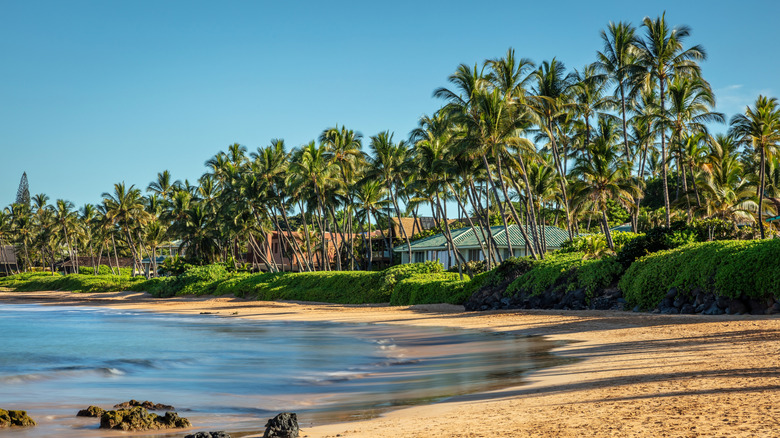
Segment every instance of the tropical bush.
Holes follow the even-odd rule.
[[[588,259],[584,253],[578,252],[571,253],[556,253],[550,254],[543,260],[531,261],[532,265],[529,271],[512,282],[505,292],[509,295],[519,292],[526,292],[532,295],[539,295],[552,288],[560,288],[566,292],[581,288],[585,290],[587,296],[592,297],[597,290],[602,289],[616,282],[623,271],[622,266],[616,261],[615,257],[609,256],[599,259]]]
[[[113,273],[110,266],[102,264],[98,266],[98,275],[113,275],[117,268],[114,268]],[[79,274],[86,275],[95,275],[95,269],[91,266],[79,266]],[[119,275],[126,276],[132,276],[132,268],[128,267],[119,267]]]
[[[590,257],[600,257],[608,252],[608,247],[605,234],[600,233],[586,235],[576,237],[572,240],[564,243],[558,253],[564,253],[581,252]],[[638,233],[616,231],[611,233],[614,246],[614,251],[617,252],[621,250],[625,244],[645,234]]]
[[[460,280],[459,273],[443,272],[416,276],[399,281],[395,286],[390,299],[390,305],[397,305],[433,304],[438,303],[463,304],[471,295],[464,289],[469,282],[469,277],[464,275],[464,280]]]
[[[450,267],[446,272],[452,272],[459,273],[459,267],[464,274],[470,272],[475,275],[481,274],[486,272],[487,264],[482,260],[478,260],[476,261],[471,261]]]
[[[772,297],[780,293],[780,276],[777,272],[777,265],[780,258],[780,239],[758,241],[719,241],[689,244],[679,248],[653,253],[635,261],[622,277],[619,284],[629,305],[647,309],[653,308],[661,302],[670,288],[676,288],[679,294],[692,295],[697,289],[703,291],[730,298],[746,297],[759,299]]]
[[[15,291],[22,292],[53,290],[64,290],[76,292],[104,292],[128,290],[134,285],[142,280],[142,278],[133,278],[129,276],[105,275],[93,275],[73,274],[65,276],[59,274],[43,273],[23,273],[0,279],[0,287],[8,288]]]

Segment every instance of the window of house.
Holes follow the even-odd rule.
[[[476,261],[480,260],[480,250],[478,249],[471,249],[469,250],[468,251],[468,261]]]
[[[413,255],[414,263],[421,263],[425,261],[425,253],[423,252],[414,252]]]

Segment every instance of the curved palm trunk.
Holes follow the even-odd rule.
[[[510,208],[510,212],[523,238],[527,242],[531,241],[526,231],[522,226],[522,223],[516,210],[509,197],[508,191],[504,180],[500,157],[496,157],[498,177],[500,182],[504,197]],[[537,259],[539,258],[535,249],[533,246],[529,246],[529,249],[533,258]],[[511,246],[509,246],[510,257],[514,255],[514,253]],[[507,226],[507,239],[508,245],[510,238]],[[516,185],[514,181],[511,182]]]
[[[303,207],[303,202],[299,200],[299,206],[301,214],[304,230],[306,247],[307,257],[310,272],[314,270],[313,253],[311,245],[311,241],[308,229],[308,223],[307,223],[305,211]]]
[[[452,237],[445,210],[441,207],[441,201],[437,192],[436,195],[436,207],[441,212],[444,225],[445,237],[450,247],[452,256],[450,260],[454,259],[457,264],[460,280],[463,280],[462,266],[465,266],[469,273],[469,275],[473,277],[473,273],[460,252]]]
[[[508,223],[506,217],[504,206],[501,200],[495,183],[485,154],[482,154],[482,159],[483,163],[486,167],[488,177],[488,181],[491,187],[498,206],[505,232],[509,252],[512,253],[511,241],[510,240]],[[503,262],[499,249],[495,248],[499,253],[499,260]],[[504,200],[508,201],[508,197]],[[503,180],[502,185],[503,187]],[[489,211],[489,204],[488,209]]]
[[[489,219],[489,211],[485,210],[482,206],[477,189],[472,181],[470,181],[470,189],[471,201],[480,222],[480,232],[487,247],[485,252],[483,253],[487,267],[489,270],[493,264],[498,264],[494,251],[495,245],[492,236]]]
[[[477,233],[476,227],[470,217],[466,212],[464,215],[473,233],[477,240],[481,250],[483,254],[488,254],[484,246],[483,241]],[[449,182],[446,183],[454,195],[457,202],[461,210],[466,211],[466,210],[461,198]]]
[[[300,246],[297,241],[292,234],[291,228],[289,222],[285,209],[282,207],[280,210],[287,229],[288,235],[288,239],[293,242],[296,255],[298,259],[299,270],[303,270],[302,262],[300,261],[306,262],[305,257],[303,257],[302,250]],[[306,269],[309,273],[311,270],[311,266],[307,263],[306,264]]]
[[[526,193],[527,222],[530,226],[532,238],[531,242],[534,246],[540,259],[544,259],[544,252],[540,243],[539,234],[539,229],[536,221],[537,213],[535,209],[535,205],[533,192],[530,189],[530,183],[528,179],[526,168],[522,157],[518,157],[518,162],[521,167],[521,175],[526,186]],[[510,180],[518,194],[522,192],[521,191],[514,178],[511,177],[511,166],[510,168]]]
[[[407,246],[407,250],[409,259],[409,263],[412,263],[412,256],[411,245],[409,237],[406,232],[404,226],[403,228],[401,220],[400,209],[397,200],[397,193],[392,192],[392,184],[388,181],[387,187],[396,212],[396,216],[398,221],[398,226],[403,236]]]
[[[661,129],[662,168],[663,188],[664,195],[665,215],[665,226],[670,228],[670,205],[668,187],[667,153],[665,139],[665,129]],[[660,108],[661,114],[664,114],[665,108],[665,95],[664,80],[659,79],[660,85]]]
[[[614,250],[614,244],[612,239],[611,232],[609,228],[608,221],[605,209],[602,209],[602,223],[604,230],[606,238],[607,243],[610,250]]]
[[[552,123],[548,122],[547,128],[553,151],[553,156],[555,164],[561,178],[560,178],[559,182],[563,199],[564,206],[564,210],[566,217],[567,230],[570,240],[574,238],[571,222],[568,197],[566,187],[566,173],[562,166],[557,143],[553,131]]]
[[[318,218],[320,229],[320,234],[322,239],[321,244],[321,253],[322,257],[321,264],[321,269],[325,271],[329,271],[329,259],[327,255],[327,250],[326,246],[324,221],[325,219],[323,209],[323,202],[320,195],[319,188],[317,185],[316,180],[314,181],[315,195],[317,199],[318,207]]]
[[[766,174],[765,170],[766,164],[765,150],[763,146],[764,145],[760,145],[760,175],[759,194],[758,213],[758,217],[760,233],[760,238],[763,240],[765,237],[765,230],[763,220],[763,205],[765,186],[765,178]]]

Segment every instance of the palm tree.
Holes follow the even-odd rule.
[[[317,206],[318,225],[321,233],[325,233],[326,210],[325,205],[325,191],[328,185],[333,185],[336,181],[335,176],[339,169],[333,161],[329,160],[327,155],[328,151],[324,145],[317,146],[314,141],[301,147],[296,158],[291,162],[289,170],[291,179],[290,183],[293,187],[305,185],[310,186],[313,191]],[[323,240],[322,251],[322,268],[327,271],[329,263],[326,245]],[[337,261],[340,255],[337,254]]]
[[[357,174],[365,159],[362,150],[362,134],[349,129],[342,125],[340,129],[336,126],[323,131],[320,136],[320,142],[328,147],[332,159],[339,167],[348,202],[345,210],[346,220],[345,228],[349,233],[345,236],[349,242],[350,268],[354,270],[354,237],[353,215],[352,211],[354,195],[352,190],[357,179]]]
[[[758,195],[758,219],[761,239],[765,239],[765,232],[763,220],[763,206],[765,186],[766,166],[767,156],[777,153],[780,140],[780,111],[776,98],[770,98],[760,95],[757,99],[753,108],[747,107],[744,114],[739,114],[733,117],[730,122],[730,132],[741,142],[752,147],[760,156],[759,167],[759,180],[757,189]]]
[[[684,50],[683,43],[690,34],[690,28],[682,25],[671,30],[665,20],[665,13],[653,20],[646,16],[643,22],[643,26],[646,30],[646,37],[637,41],[636,45],[638,61],[646,69],[641,75],[641,79],[646,89],[653,89],[657,83],[659,88],[660,108],[661,115],[665,113],[665,101],[667,85],[673,76],[700,76],[700,69],[696,61],[706,60],[706,53],[703,48],[697,45]],[[665,129],[661,129],[661,149],[662,171],[666,226],[670,226],[670,206],[668,189],[666,135]]]
[[[628,139],[627,116],[627,101],[633,96],[635,87],[633,82],[639,71],[640,67],[637,61],[635,46],[637,43],[636,28],[629,23],[620,22],[616,23],[610,22],[606,30],[601,30],[601,38],[603,42],[603,51],[598,52],[595,68],[606,74],[609,79],[615,83],[615,94],[619,96],[622,121],[623,142],[625,150],[626,160],[631,160],[631,156]]]
[[[565,151],[558,147],[558,125],[561,120],[566,118],[570,105],[567,93],[571,85],[571,77],[565,74],[565,66],[554,58],[549,62],[545,61],[535,73],[537,85],[532,91],[534,95],[530,97],[529,108],[536,119],[535,123],[540,129],[543,135],[549,139],[554,163],[557,171],[561,177],[559,181],[569,238],[573,238],[574,234],[569,211],[566,174],[564,166],[567,159]]]
[[[71,235],[76,227],[78,218],[77,213],[73,210],[74,206],[72,202],[59,199],[56,202],[56,207],[54,219],[61,232],[67,247],[70,259],[72,261],[75,273],[79,272],[79,266],[76,254],[71,243]]]
[[[572,176],[582,178],[573,184],[573,198],[576,203],[592,202],[601,213],[603,228],[609,248],[614,251],[614,245],[609,227],[606,211],[608,200],[614,200],[628,208],[638,194],[638,188],[631,179],[628,165],[620,160],[613,144],[613,138],[597,137],[593,143],[591,159],[580,157],[572,170]]]
[[[359,205],[368,225],[368,233],[365,239],[367,243],[368,263],[367,269],[371,271],[373,260],[372,235],[372,224],[371,220],[372,216],[377,217],[385,202],[386,188],[380,180],[367,180],[358,186],[355,194]]]
[[[373,154],[368,158],[369,168],[368,175],[383,182],[387,188],[390,198],[395,210],[399,228],[406,243],[410,263],[412,259],[410,239],[401,223],[401,213],[398,201],[399,192],[402,187],[403,178],[409,165],[410,159],[410,152],[405,141],[401,141],[396,144],[393,140],[393,134],[385,131],[371,137],[369,147]]]
[[[132,237],[131,230],[139,226],[146,224],[150,219],[150,215],[145,211],[143,198],[139,189],[132,185],[128,188],[124,182],[114,184],[114,194],[106,192],[102,194],[106,219],[120,228],[124,233],[129,247],[130,247],[134,262],[133,277],[140,266],[140,258],[134,241]]]

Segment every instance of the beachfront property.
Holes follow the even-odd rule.
[[[290,236],[297,242],[303,254],[307,259],[305,237],[300,233],[294,231],[284,232],[273,231],[268,233],[264,242],[258,242],[263,255],[256,254],[254,249],[250,244],[246,256],[246,261],[261,271],[268,271],[272,269],[267,264],[275,265],[279,271],[299,272],[301,265],[305,266],[308,260],[301,260],[292,247]],[[316,249],[312,251],[311,258],[314,270],[320,270],[322,266],[322,250],[320,244],[324,244],[328,262],[332,265],[335,261],[336,249],[341,242],[341,233],[324,233],[323,234],[310,237],[310,244]]]
[[[439,261],[447,268],[456,265],[456,261],[452,259],[450,250],[446,237],[441,233],[425,238],[411,242],[412,257],[411,263],[419,263],[427,261]],[[477,261],[484,260],[484,255],[481,249],[480,240],[482,240],[482,245],[486,247],[485,238],[480,227],[467,227],[451,231],[453,241],[458,250],[466,261]],[[506,229],[503,225],[490,227],[490,231],[502,258],[526,256],[530,254],[526,241],[517,225],[513,224],[509,226],[509,241],[512,247],[511,253],[507,241]],[[560,249],[561,245],[569,239],[566,231],[560,228],[552,226],[543,226],[539,237],[548,251]],[[402,263],[410,263],[407,245],[403,244],[394,248],[394,252],[400,255]],[[526,232],[530,235],[530,229],[526,228]]]
[[[16,255],[15,248],[11,245],[0,246],[0,276],[9,275],[18,270],[18,263]]]

